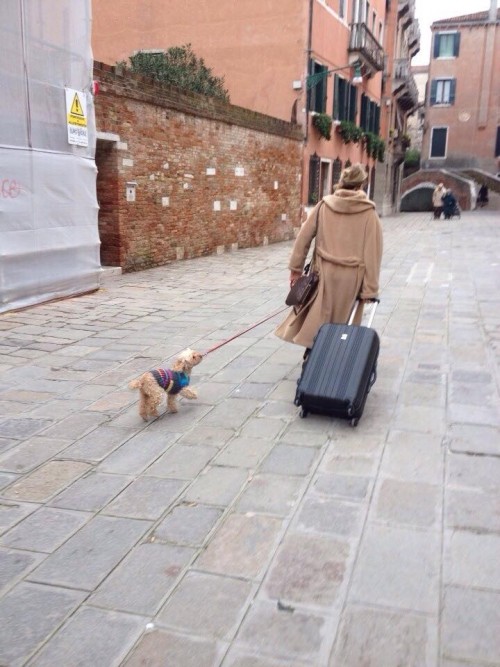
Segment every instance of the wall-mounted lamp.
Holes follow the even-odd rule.
[[[363,83],[363,79],[360,60],[354,63],[328,70],[325,70],[308,76],[306,80],[306,86],[308,90],[314,86],[325,77],[335,72],[347,69],[355,68],[351,82],[355,86],[359,85]]]
[[[362,84],[363,82],[363,78],[360,64],[358,62],[355,66],[354,71],[354,75],[351,81],[352,84],[356,86]]]

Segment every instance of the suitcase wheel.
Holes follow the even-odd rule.
[[[359,422],[359,418],[356,417],[351,419],[350,422],[351,427],[355,427],[357,426]]]
[[[308,414],[307,410],[306,410],[303,408],[302,408],[299,413],[301,418],[306,418]]]

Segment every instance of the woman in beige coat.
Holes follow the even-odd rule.
[[[333,195],[326,196],[310,213],[296,238],[289,264],[291,285],[301,276],[310,245],[316,236],[314,268],[319,274],[318,289],[309,302],[299,309],[292,309],[284,321],[275,331],[276,335],[284,340],[311,348],[318,329],[324,323],[346,323],[356,299],[367,300],[377,298],[379,290],[379,277],[382,254],[382,228],[373,203],[362,189],[367,177],[364,166],[354,165],[343,172],[338,188]],[[362,306],[356,314],[355,323],[361,322]]]
[[[440,219],[441,214],[443,211],[443,203],[442,199],[447,191],[443,183],[439,183],[437,187],[434,189],[432,197],[432,203],[434,211],[434,219]]]

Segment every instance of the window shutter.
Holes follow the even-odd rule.
[[[366,130],[367,111],[367,100],[368,102],[366,95],[363,93],[361,96],[361,104],[360,123],[360,127],[365,130]]]
[[[334,85],[333,108],[333,117],[336,121],[340,119],[339,96],[340,98],[339,83],[339,77],[336,73],[334,76]]]
[[[439,57],[440,45],[440,35],[441,34],[437,33],[434,36],[433,58],[437,58]]]
[[[307,89],[307,110],[309,111],[313,110],[314,90],[314,86]],[[313,74],[314,72],[314,63],[312,59],[310,59],[309,62],[308,70],[308,74],[309,76]]]
[[[341,77],[339,77],[338,85],[339,87],[339,120],[347,120],[346,108],[347,106],[346,101],[347,103],[346,96],[346,81]]]
[[[372,133],[376,133],[376,110],[377,106],[375,102],[372,101],[370,105],[370,128],[369,128]]]
[[[458,58],[460,47],[460,32],[456,32],[454,36],[454,48],[453,55]]]
[[[333,163],[333,167],[332,184],[335,185],[340,181],[341,174],[342,170],[342,164],[341,160],[337,157],[334,161]]]
[[[308,200],[310,204],[318,203],[319,195],[319,188],[320,166],[320,157],[315,153],[310,157],[309,164],[309,195]]]
[[[326,110],[327,94],[327,89],[328,77],[326,73],[328,70],[327,66],[321,66],[321,71],[325,73],[321,81],[321,87],[317,111],[323,114]]]
[[[434,79],[431,83],[430,96],[430,105],[435,105],[436,103],[436,99],[437,87],[438,81]]]
[[[356,119],[356,114],[357,90],[355,86],[349,83],[349,120],[355,123]]]
[[[380,133],[380,106],[376,104],[375,113],[375,134],[379,135]]]
[[[451,79],[450,82],[450,92],[449,101],[450,105],[455,103],[456,91],[456,79]]]

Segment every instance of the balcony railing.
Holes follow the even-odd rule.
[[[398,0],[398,12],[399,18],[410,12],[414,15],[416,0]]]
[[[412,52],[415,53],[420,49],[420,32],[418,20],[414,19],[409,26],[407,31],[408,41],[408,45]]]
[[[410,58],[394,59],[393,70],[393,81],[392,92],[396,95],[398,103],[406,111],[416,109],[418,105],[418,90],[410,68]]]
[[[365,23],[355,23],[350,25],[350,34],[349,51],[357,53],[376,71],[382,71],[384,67],[384,52],[382,47]]]
[[[410,74],[410,62],[408,58],[394,59],[394,69],[393,76],[394,80],[398,82],[405,81],[409,78]]]

